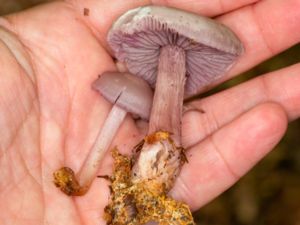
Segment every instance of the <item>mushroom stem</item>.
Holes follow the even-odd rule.
[[[63,167],[60,169],[54,172],[54,181],[55,185],[68,195],[73,195],[77,196],[84,195],[88,190],[93,180],[96,176],[102,159],[104,155],[109,147],[117,131],[125,117],[127,112],[116,104],[114,104],[108,116],[105,121],[103,126],[97,137],[95,142],[91,149],[90,153],[84,162],[82,167],[76,177],[73,170],[67,167]]]
[[[83,187],[89,187],[93,180],[96,176],[101,162],[114,137],[117,132],[127,113],[127,112],[116,104],[114,104],[108,116],[105,121],[103,126],[97,137],[95,142],[92,148],[81,169],[78,174],[78,178],[79,184]]]
[[[158,72],[155,91],[149,125],[149,134],[153,133],[157,131],[165,131],[169,132],[173,135],[173,139],[178,146],[180,146],[181,140],[181,120],[182,108],[184,96],[184,89],[186,77],[185,57],[185,51],[181,48],[176,46],[168,45],[161,48],[159,59],[158,68]]]
[[[132,169],[132,183],[140,183],[149,180],[155,181],[156,184],[163,185],[166,190],[170,190],[174,183],[174,181],[179,172],[184,160],[184,154],[181,145],[181,118],[184,94],[184,89],[186,76],[185,61],[185,53],[183,49],[176,46],[169,45],[161,48],[158,65],[158,72],[154,97],[150,118],[148,135],[144,140],[144,144]]]

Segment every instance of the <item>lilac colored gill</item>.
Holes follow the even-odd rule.
[[[185,51],[186,59],[186,72],[187,80],[185,86],[185,97],[190,96],[195,94],[203,87],[208,85],[221,76],[229,69],[239,55],[244,51],[241,43],[232,31],[226,27],[208,18],[170,8],[155,6],[147,6],[134,9],[129,11],[119,18],[110,31],[108,37],[108,41],[116,57],[121,61],[126,62],[129,71],[143,78],[153,87],[155,86],[160,49],[165,46],[177,46],[181,48]]]

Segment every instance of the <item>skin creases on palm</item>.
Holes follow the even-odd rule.
[[[103,209],[108,201],[108,183],[100,179],[96,180],[88,195],[81,199],[64,198],[52,183],[52,172],[62,165],[66,164],[76,169],[80,167],[82,160],[88,152],[110,108],[110,104],[90,89],[91,82],[103,71],[115,69],[112,59],[101,46],[90,31],[85,25],[69,19],[76,17],[76,13],[69,8],[61,5],[57,14],[57,5],[53,4],[23,12],[22,19],[14,18],[11,22],[14,26],[4,23],[5,32],[24,26],[18,35],[21,41],[13,37],[10,43],[17,45],[17,51],[11,52],[6,45],[0,42],[1,53],[0,60],[6,66],[1,68],[0,95],[0,109],[1,113],[0,124],[2,129],[0,139],[1,146],[0,159],[1,179],[0,184],[1,212],[0,217],[4,224],[42,224],[43,219],[54,225],[59,221],[67,220],[69,224],[76,224],[80,221],[89,220],[91,224],[97,224],[101,221]],[[120,150],[124,152],[129,151],[141,137],[132,120],[128,117],[119,131],[114,144],[121,143]],[[111,158],[107,157],[99,173],[108,174],[111,170]],[[48,13],[42,15],[39,20],[29,19],[44,11]],[[103,196],[104,201],[96,201],[94,196]],[[48,15],[55,15],[49,23]],[[70,217],[64,218],[66,212],[70,213]],[[72,37],[72,40],[66,39],[66,35]],[[38,31],[32,34],[32,30]],[[54,47],[52,43],[58,43]]]
[[[88,193],[84,197],[72,198],[63,195],[52,183],[52,173],[63,165],[67,165],[78,171],[92,144],[111,106],[96,93],[87,88],[98,75],[104,71],[115,71],[115,66],[110,55],[106,52],[104,38],[113,18],[130,8],[138,7],[132,2],[103,1],[98,9],[99,1],[85,1],[84,4],[97,4],[96,9],[104,15],[109,15],[110,20],[97,19],[98,34],[89,24],[81,20],[82,11],[76,13],[69,3],[58,2],[34,8],[14,15],[6,16],[9,22],[0,18],[0,25],[16,33],[23,47],[14,49],[0,41],[0,132],[0,220],[4,225],[17,224],[72,224],[104,224],[102,212],[108,202],[109,194],[108,183],[103,179],[96,179]],[[285,132],[287,119],[293,120],[299,117],[299,109],[294,99],[299,99],[298,84],[299,65],[294,65],[250,81],[224,92],[195,103],[196,106],[204,106],[205,113],[198,115],[192,112],[184,120],[184,133],[193,147],[189,151],[189,168],[184,167],[172,195],[185,200],[195,209],[208,202],[230,186],[276,145]],[[244,7],[240,10],[231,9],[232,12],[218,19],[236,30],[239,21],[250,25],[237,28],[247,47],[246,57],[241,60],[241,66],[226,78],[233,77],[236,73],[254,66],[258,63],[287,48],[299,41],[295,16],[299,14],[291,1],[259,1],[255,6],[256,17],[252,17],[252,7]],[[131,118],[127,117],[112,146],[117,146],[123,154],[127,152],[143,138]],[[98,175],[105,175],[111,173],[112,157],[106,157]],[[107,7],[111,4],[119,5],[113,14]],[[89,22],[94,23],[95,15],[91,9]],[[262,83],[267,84],[268,90],[262,90]],[[225,12],[218,11],[211,16],[218,16]],[[258,20],[262,30],[254,27]],[[276,24],[276,36],[273,30],[271,24]],[[273,51],[268,51],[265,46],[269,46]],[[207,7],[215,3],[207,2]],[[262,35],[263,30],[265,39],[261,39]]]

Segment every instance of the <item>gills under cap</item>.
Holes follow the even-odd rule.
[[[153,88],[155,86],[159,56],[161,48],[168,45],[175,45],[185,50],[186,56],[186,73],[187,79],[185,87],[185,95],[190,96],[196,94],[200,88],[208,85],[221,76],[229,69],[236,59],[243,51],[242,44],[233,32],[223,25],[209,18],[171,8],[156,6],[146,6],[130,10],[119,18],[112,27],[108,35],[108,41],[117,59],[126,63],[130,72],[145,79]]]

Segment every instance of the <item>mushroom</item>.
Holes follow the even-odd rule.
[[[131,180],[127,190],[121,189],[122,197],[132,195],[131,190],[135,189],[133,202],[137,212],[142,212],[146,215],[137,214],[134,218],[124,218],[116,197],[110,203],[107,211],[112,213],[111,220],[112,224],[128,220],[139,220],[135,224],[144,223],[152,220],[166,224],[174,224],[170,221],[177,221],[175,224],[192,224],[192,218],[187,206],[165,196],[173,185],[174,181],[180,170],[181,166],[185,160],[184,152],[181,146],[181,122],[183,99],[194,95],[220,77],[231,67],[236,59],[243,51],[242,44],[232,31],[211,19],[172,8],[156,6],[146,6],[130,10],[119,18],[113,25],[108,35],[108,41],[117,59],[126,63],[130,72],[146,80],[155,90],[149,125],[149,130],[140,149],[131,172]],[[171,209],[166,206],[166,202],[175,206]],[[156,202],[156,207],[150,205],[152,200]],[[162,195],[164,201],[157,203]],[[147,208],[148,213],[143,212],[142,208]],[[119,172],[115,170],[115,175]],[[119,213],[115,213],[116,209]]]
[[[211,19],[190,13],[171,8],[156,6],[147,6],[130,10],[119,18],[114,24],[108,35],[108,41],[117,59],[126,62],[128,68],[130,72],[145,79],[152,87],[156,86],[154,101],[151,116],[149,134],[158,130],[166,130],[174,134],[177,143],[180,143],[180,132],[179,132],[181,112],[182,105],[177,103],[182,102],[184,97],[189,97],[196,94],[203,88],[222,76],[232,65],[236,58],[243,52],[243,48],[240,42],[233,32],[223,25],[216,22]]]
[[[100,92],[103,97],[113,104],[112,108],[104,123],[102,128],[97,137],[95,142],[90,151],[90,152],[77,176],[74,173],[69,167],[64,167],[54,172],[54,182],[62,191],[68,195],[81,195],[85,194],[93,180],[96,176],[102,159],[110,145],[117,131],[128,112],[138,116],[145,120],[149,119],[153,96],[152,88],[142,79],[129,73],[109,72],[104,72],[97,80],[93,82],[92,87],[96,91]]]

